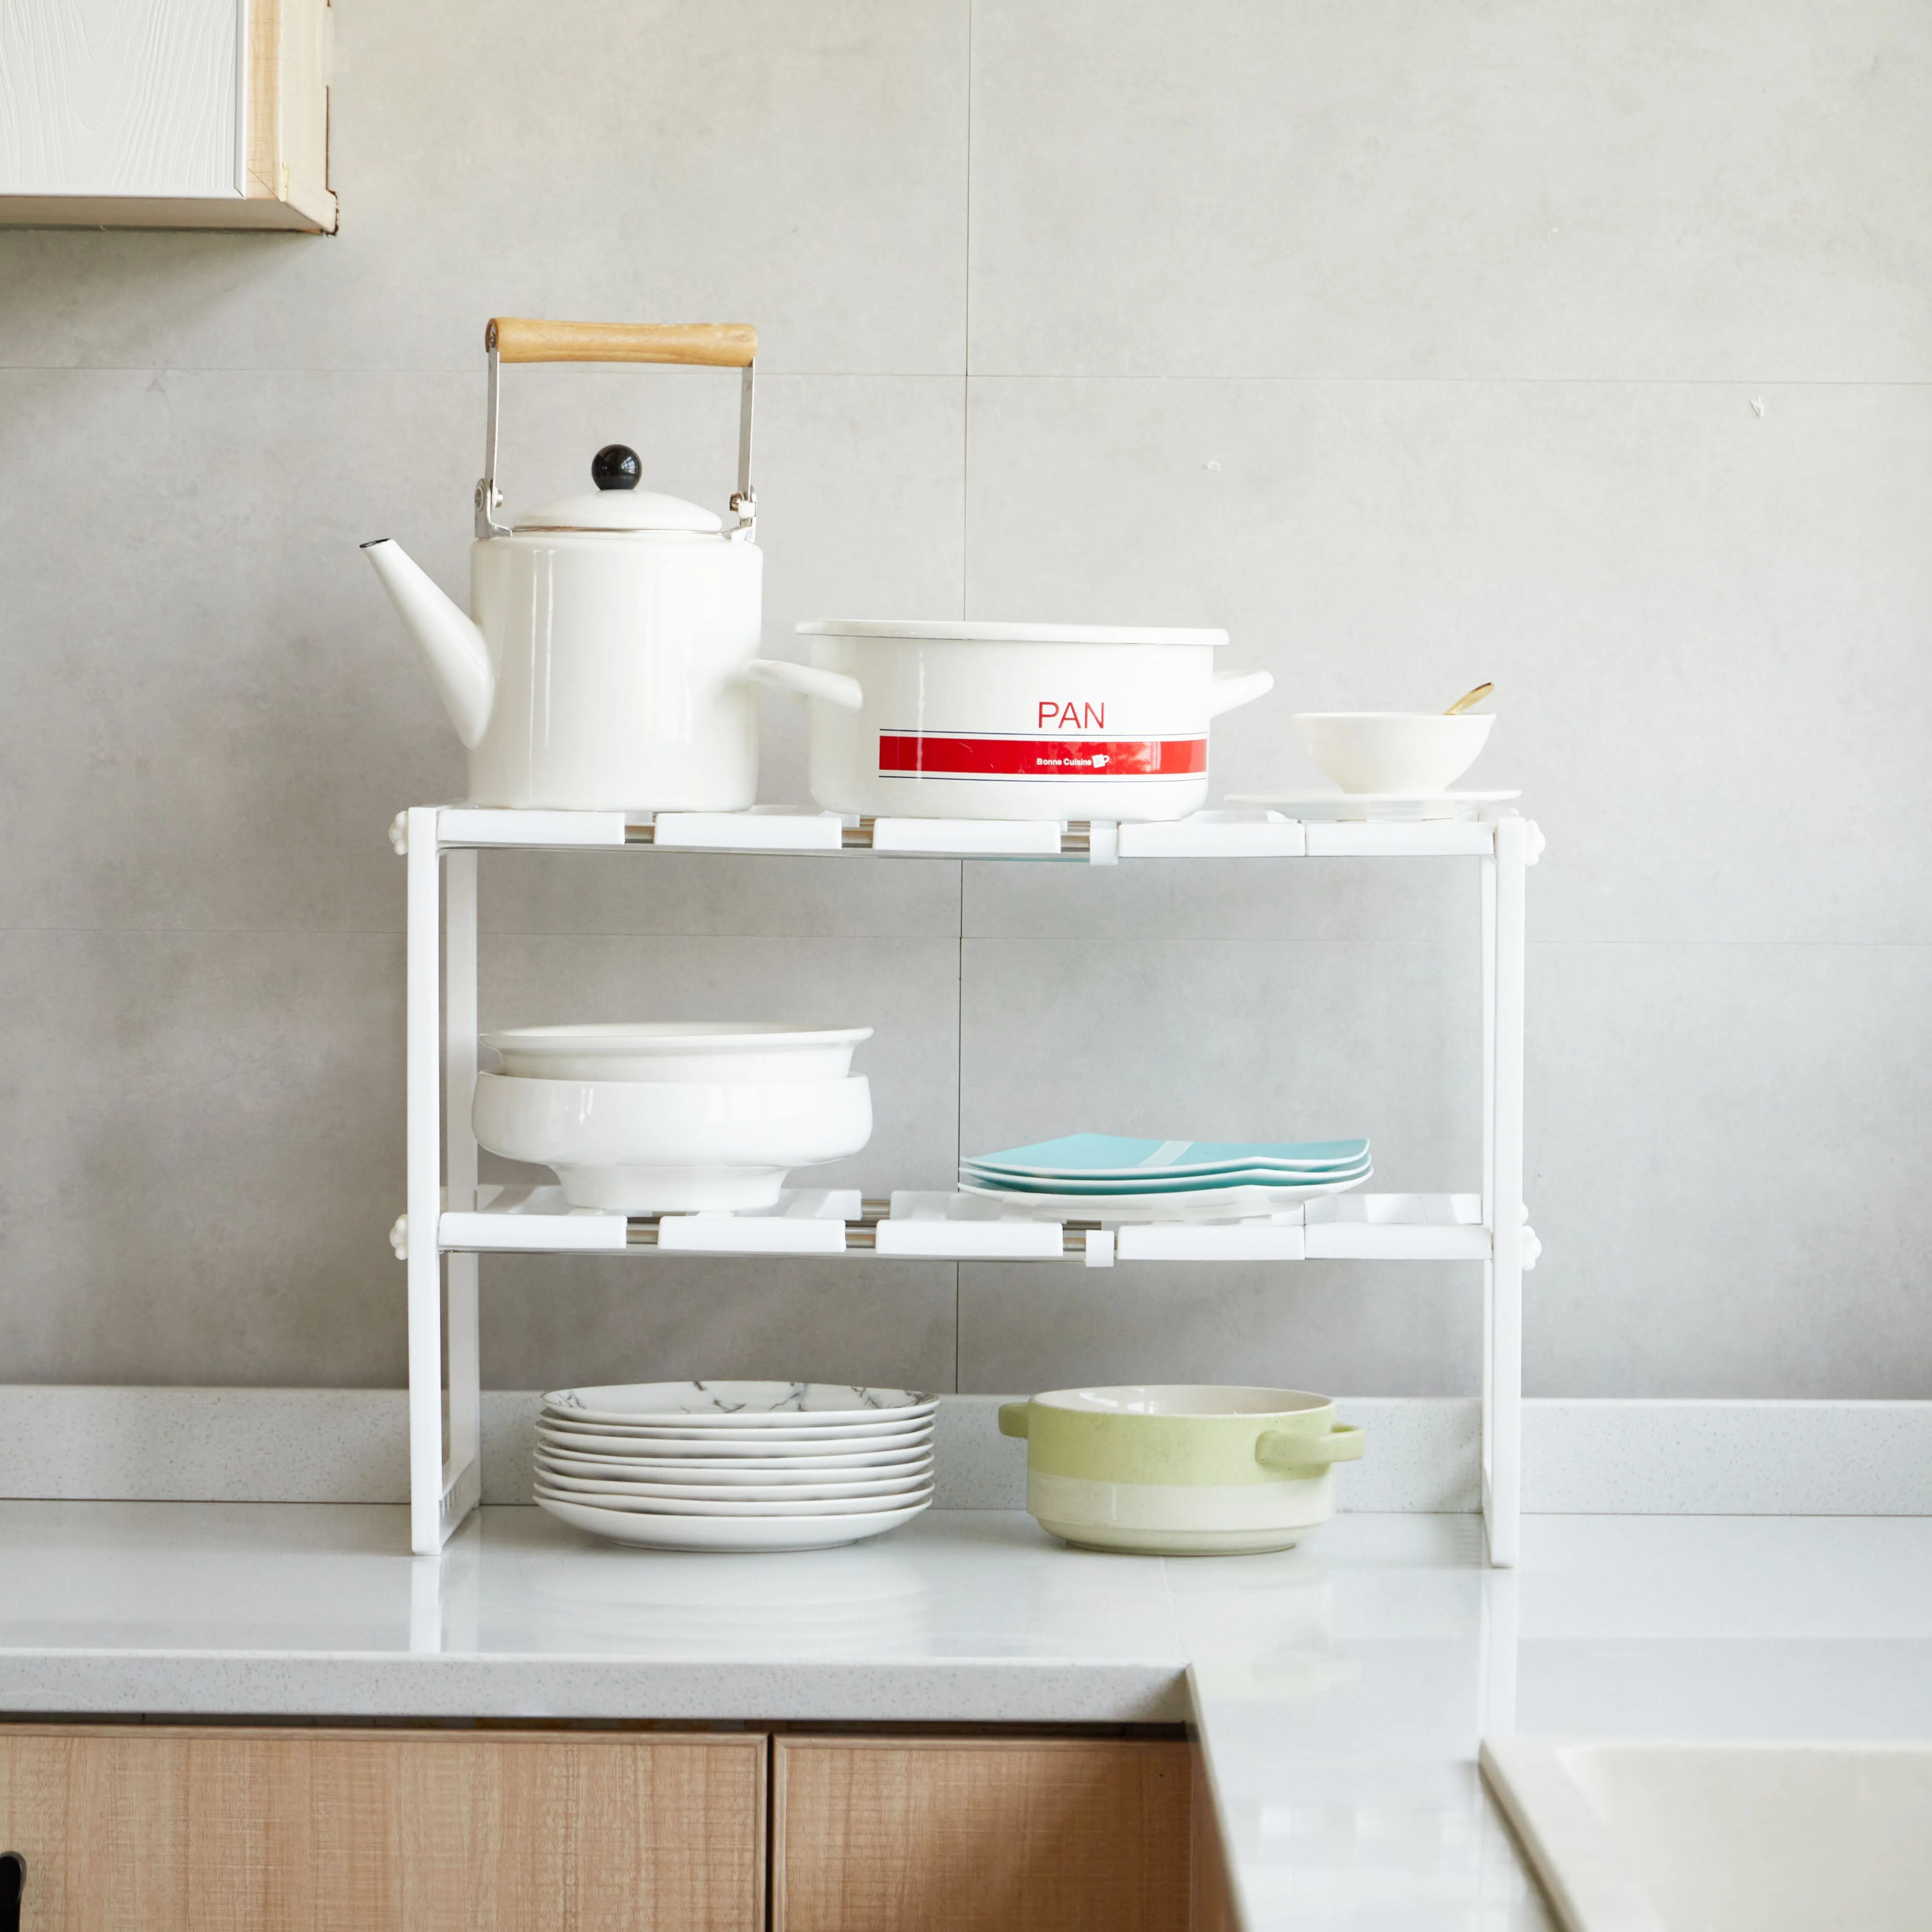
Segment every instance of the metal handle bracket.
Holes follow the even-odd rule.
[[[493,321],[485,336],[488,368],[485,448],[483,473],[475,488],[475,536],[480,540],[511,535],[509,526],[498,519],[504,500],[497,481],[501,392],[501,364],[496,324]],[[751,542],[756,537],[756,499],[752,478],[754,400],[754,360],[747,358],[742,364],[737,484],[728,505],[739,520],[726,534],[728,541]],[[595,359],[579,355],[569,359]],[[514,359],[536,359],[520,355]]]

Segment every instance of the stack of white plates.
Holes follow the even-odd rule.
[[[934,1400],[914,1391],[807,1383],[710,1382],[604,1386],[550,1392],[538,1422],[535,1498],[542,1508],[577,1527],[622,1541],[667,1550],[772,1551],[821,1548],[880,1535],[910,1520],[932,1501]]]
[[[962,1192],[1028,1205],[1042,1213],[1120,1220],[1267,1214],[1292,1208],[1308,1198],[1357,1186],[1373,1172],[1366,1139],[1306,1143],[1208,1143],[1083,1134],[964,1160],[961,1165]]]

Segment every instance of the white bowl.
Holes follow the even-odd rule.
[[[1316,764],[1347,793],[1433,794],[1444,791],[1476,760],[1494,724],[1494,714],[1345,713],[1342,714],[1296,714],[1294,722]]]
[[[591,1082],[482,1074],[478,1078],[472,1121],[478,1143],[500,1156],[552,1168],[571,1206],[639,1214],[752,1208],[774,1204],[791,1168],[842,1159],[865,1148],[872,1129],[869,1089],[866,1078],[759,1083]]]
[[[484,1033],[481,1042],[501,1055],[506,1072],[515,1077],[678,1084],[786,1082],[844,1079],[855,1047],[872,1035],[872,1028],[813,1029],[772,1023],[674,1022],[540,1026]]]

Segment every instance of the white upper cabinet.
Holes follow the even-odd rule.
[[[336,202],[327,185],[328,0],[0,0],[0,224],[335,230]]]

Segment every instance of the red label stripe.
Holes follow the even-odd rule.
[[[1039,778],[1162,778],[1203,774],[1207,770],[1207,740],[1204,736],[1163,740],[1124,740],[1076,737],[914,734],[881,731],[879,742],[879,776]]]

